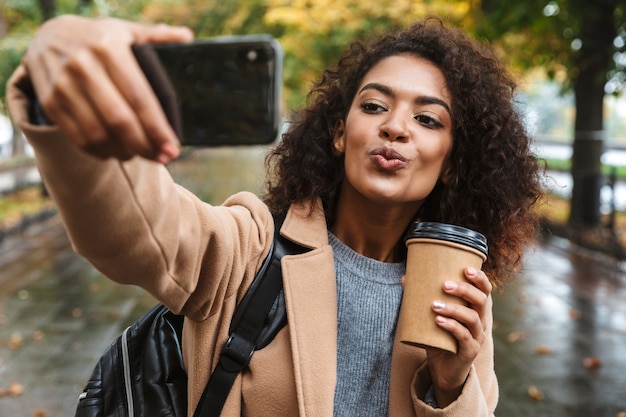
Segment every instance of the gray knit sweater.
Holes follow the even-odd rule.
[[[406,263],[386,263],[371,259],[357,253],[345,245],[329,232],[329,240],[333,249],[337,276],[338,320],[337,385],[335,394],[334,417],[380,417],[388,414],[388,404],[391,358],[396,323],[402,295],[401,276],[405,273]]]

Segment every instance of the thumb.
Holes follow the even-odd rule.
[[[139,44],[148,43],[169,43],[190,42],[194,40],[194,33],[190,28],[183,26],[174,26],[163,24],[145,25],[133,23],[131,29],[134,36],[134,42]]]

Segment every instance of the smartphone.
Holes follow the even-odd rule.
[[[156,94],[169,121],[184,146],[264,145],[275,141],[280,131],[283,51],[279,43],[269,35],[238,35],[198,40],[191,43],[132,45],[133,53]]]

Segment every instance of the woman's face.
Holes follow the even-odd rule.
[[[385,58],[375,65],[364,77],[356,93],[344,124],[337,129],[334,140],[335,151],[345,154],[345,179],[342,190],[343,197],[386,205],[404,205],[415,212],[434,187],[438,179],[446,180],[446,161],[452,147],[451,97],[448,93],[443,73],[430,61],[408,54],[402,54]]]

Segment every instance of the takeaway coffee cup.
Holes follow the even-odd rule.
[[[470,266],[480,270],[487,256],[487,241],[484,235],[470,229],[450,224],[427,222],[415,222],[407,234],[405,241],[407,246],[407,260],[406,279],[398,325],[399,338],[404,343],[415,346],[436,348],[455,353],[457,349],[457,342],[451,333],[438,327],[435,321],[436,315],[431,306],[436,299],[449,304],[462,302],[459,298],[448,295],[443,291],[443,282],[448,281],[465,281],[464,269]]]

